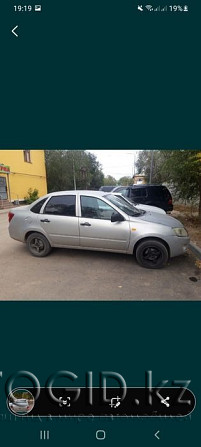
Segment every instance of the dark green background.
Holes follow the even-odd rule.
[[[40,430],[50,430],[51,438],[47,445],[63,444],[73,446],[83,445],[94,446],[99,442],[95,438],[95,431],[101,429],[106,430],[107,437],[103,445],[114,446],[131,445],[155,445],[158,441],[154,436],[155,431],[160,430],[161,442],[162,446],[177,445],[189,446],[193,439],[199,439],[200,421],[200,317],[201,303],[153,302],[122,303],[118,302],[92,303],[83,302],[11,303],[3,302],[1,306],[1,323],[0,327],[1,347],[1,367],[4,376],[0,381],[0,414],[7,414],[7,419],[0,422],[1,436],[5,436],[7,445],[12,446],[14,441],[24,445],[35,446],[41,444],[39,437]],[[85,386],[85,371],[94,371],[94,385],[99,385],[99,372],[110,370],[118,372],[124,377],[128,386],[145,386],[145,371],[153,370],[153,386],[163,379],[176,380],[191,379],[190,388],[197,397],[197,406],[190,418],[178,418],[120,419],[113,420],[95,419],[76,419],[30,420],[20,418],[9,420],[9,410],[6,411],[4,385],[10,374],[22,369],[28,370],[36,374],[42,387],[50,375],[58,370],[70,370],[78,376],[76,386]],[[14,385],[24,387],[31,383],[24,380],[17,380]],[[16,321],[26,327],[16,329]],[[69,382],[64,380],[61,386],[70,386]],[[114,381],[111,385],[116,386]]]
[[[72,0],[65,1],[41,0],[43,13],[13,13],[13,6],[17,2],[4,0],[1,14],[5,13],[0,33],[6,45],[1,50],[1,148],[134,148],[138,149],[151,148],[181,148],[192,149],[200,145],[200,80],[201,74],[199,57],[200,51],[200,23],[201,3],[197,0],[185,2],[189,5],[189,13],[154,13],[137,11],[137,2],[133,0]],[[19,26],[17,39],[10,31],[15,25]],[[153,5],[166,4],[154,0]]]

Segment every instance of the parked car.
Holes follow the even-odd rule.
[[[101,186],[99,189],[99,191],[109,192],[113,191],[115,187],[113,186]]]
[[[123,188],[127,188],[124,186],[120,186],[122,185],[114,187],[112,191],[115,192],[121,192],[119,191]]]
[[[166,186],[162,185],[156,185],[149,184],[145,185],[136,185],[124,187],[123,186],[117,187],[112,192],[120,193],[124,196],[128,198],[136,204],[142,204],[154,206],[161,208],[166,212],[169,212],[173,210],[172,197],[170,192]]]
[[[49,194],[30,205],[11,209],[9,213],[9,233],[12,238],[26,243],[31,254],[38,257],[43,257],[49,254],[53,247],[71,248],[89,250],[97,250],[130,254],[135,256],[138,263],[146,268],[159,268],[165,265],[169,258],[183,254],[186,250],[189,243],[189,238],[187,232],[180,221],[168,215],[141,210],[128,203],[123,199],[112,194],[98,191],[63,191]]]
[[[9,403],[9,407],[15,412],[26,411],[29,409],[29,403],[27,399],[19,398],[21,399],[16,399],[12,402]]]
[[[149,205],[139,204],[138,204],[134,202],[130,199],[124,196],[120,193],[113,190],[112,193],[113,194],[118,197],[120,197],[125,201],[130,204],[134,206],[138,209],[143,210],[149,212],[155,212],[163,214],[166,214],[166,212],[161,208]]]

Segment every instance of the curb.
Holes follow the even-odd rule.
[[[201,260],[201,249],[196,245],[191,242],[190,242],[189,246],[188,246],[191,251]]]

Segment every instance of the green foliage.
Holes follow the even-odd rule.
[[[113,176],[109,175],[108,174],[105,178],[104,176],[104,186],[115,186],[117,185],[117,181]]]
[[[197,150],[155,150],[153,153],[153,171],[152,182],[166,182],[173,186],[175,197],[181,199],[193,202],[199,199],[199,218],[201,222],[201,151]],[[139,157],[136,164],[139,173],[143,171],[149,179],[151,162],[151,151],[139,151]]]
[[[123,176],[125,177],[121,177],[118,181],[118,185],[124,186],[128,186],[133,185],[133,178],[128,176]]]
[[[154,151],[148,150],[140,150],[138,154],[138,158],[136,162],[137,173],[140,174],[144,173],[146,177],[148,182],[149,182],[150,176],[151,164],[152,162],[152,170],[151,183],[161,183],[165,180],[163,180],[163,176],[161,172],[161,167],[162,167],[165,160],[165,156],[164,152],[166,152],[167,151],[152,150]]]
[[[48,192],[60,191],[61,190],[84,189],[98,189],[103,183],[104,176],[99,163],[97,160],[95,155],[83,150],[46,150],[45,153],[47,177]]]
[[[178,198],[187,200],[193,202],[199,199],[199,219],[201,222],[201,151],[195,150],[180,150],[178,151],[167,151],[166,158],[162,171],[166,177],[166,181],[171,182],[174,186],[176,194]]]
[[[27,204],[31,204],[32,203],[39,198],[38,193],[40,192],[36,189],[33,190],[32,188],[29,188],[28,191],[28,195],[24,198]]]

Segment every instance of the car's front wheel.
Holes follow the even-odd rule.
[[[169,257],[167,248],[166,247],[162,242],[152,239],[148,239],[150,240],[143,241],[139,244],[136,250],[136,259],[138,263],[142,266],[146,268],[155,269],[162,268],[167,262]]]
[[[26,242],[27,243],[27,247],[30,253],[34,256],[39,257],[43,257],[47,256],[50,252],[51,251],[51,247],[48,240],[47,241],[46,237],[39,233],[36,232],[29,235]]]

